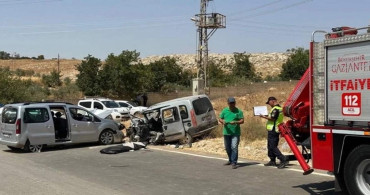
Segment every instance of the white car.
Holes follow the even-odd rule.
[[[147,109],[147,107],[139,106],[134,102],[122,100],[115,100],[115,102],[117,102],[121,107],[129,109],[131,115],[135,115],[141,113]]]
[[[118,103],[113,100],[105,98],[86,98],[88,99],[79,100],[78,105],[87,109],[97,115],[101,117],[103,115],[107,115],[108,113],[108,116],[103,118],[110,118],[117,122],[121,122],[124,118],[128,118],[130,113],[128,108],[121,107]]]

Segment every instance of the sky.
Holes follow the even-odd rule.
[[[111,53],[118,54],[125,50],[136,50],[144,57],[155,55],[184,54],[196,54],[197,28],[191,18],[200,11],[200,0],[0,0],[0,51],[5,51],[12,54],[17,53],[23,56],[34,56],[43,55],[47,58],[55,58],[60,54],[61,58],[73,58],[82,59],[90,54],[103,60]],[[316,30],[325,30],[329,32],[331,28],[341,26],[364,27],[370,24],[370,16],[368,12],[370,5],[370,0],[224,0],[214,0],[209,2],[208,13],[220,13],[226,16],[227,23],[225,29],[218,29],[209,41],[209,47],[210,53],[221,53],[246,52],[250,53],[283,52],[291,48],[301,47],[308,48],[312,32]]]

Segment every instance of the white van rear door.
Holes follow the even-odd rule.
[[[163,131],[167,142],[168,141],[177,140],[183,138],[185,134],[183,123],[181,119],[180,118],[179,112],[177,107],[173,107],[169,108],[165,108],[161,109],[161,113],[163,124]]]
[[[36,107],[24,108],[23,120],[22,133],[27,133],[30,144],[33,145],[50,144],[55,143],[55,132],[53,120],[50,113],[48,108],[40,106]]]

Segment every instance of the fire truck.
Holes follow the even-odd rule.
[[[294,158],[300,163],[305,176],[317,169],[325,170],[334,174],[336,187],[351,194],[370,194],[370,31],[369,26],[364,28],[334,27],[332,32],[318,31],[313,32],[310,47],[310,65],[296,86],[283,107],[284,115],[291,119],[279,125],[279,129],[294,154]],[[308,164],[308,159],[312,159],[312,168]],[[317,41],[318,37],[322,40]]]

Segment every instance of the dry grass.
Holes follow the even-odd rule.
[[[40,60],[24,59],[20,59],[18,60],[0,60],[0,67],[2,68],[9,67],[11,71],[12,70],[20,69],[27,70],[32,70],[41,75],[44,74],[50,74],[50,73],[53,69],[57,69],[57,60]],[[75,65],[81,63],[81,60],[71,60],[61,59],[60,62],[60,70],[63,78],[68,77],[69,77],[74,80],[76,75],[79,72],[75,69]]]
[[[248,159],[261,161],[268,160],[266,147],[267,143],[266,138],[267,134],[265,127],[266,120],[256,116],[253,116],[253,106],[267,105],[265,103],[269,96],[275,96],[282,106],[289,96],[291,91],[294,89],[296,82],[279,82],[275,83],[260,83],[248,85],[247,87],[230,88],[222,89],[217,89],[218,91],[213,90],[213,96],[220,96],[212,100],[212,103],[218,117],[223,108],[227,106],[226,98],[233,95],[231,94],[238,94],[236,97],[237,107],[243,110],[245,119],[245,123],[241,127],[241,139],[239,147],[239,156]],[[217,129],[211,133],[209,137],[194,143],[192,148],[186,148],[186,150],[199,151],[222,155],[226,156],[224,148],[222,134],[222,127],[220,124]],[[289,153],[290,151],[289,147],[287,147],[284,139],[281,140],[280,145],[282,152]]]

